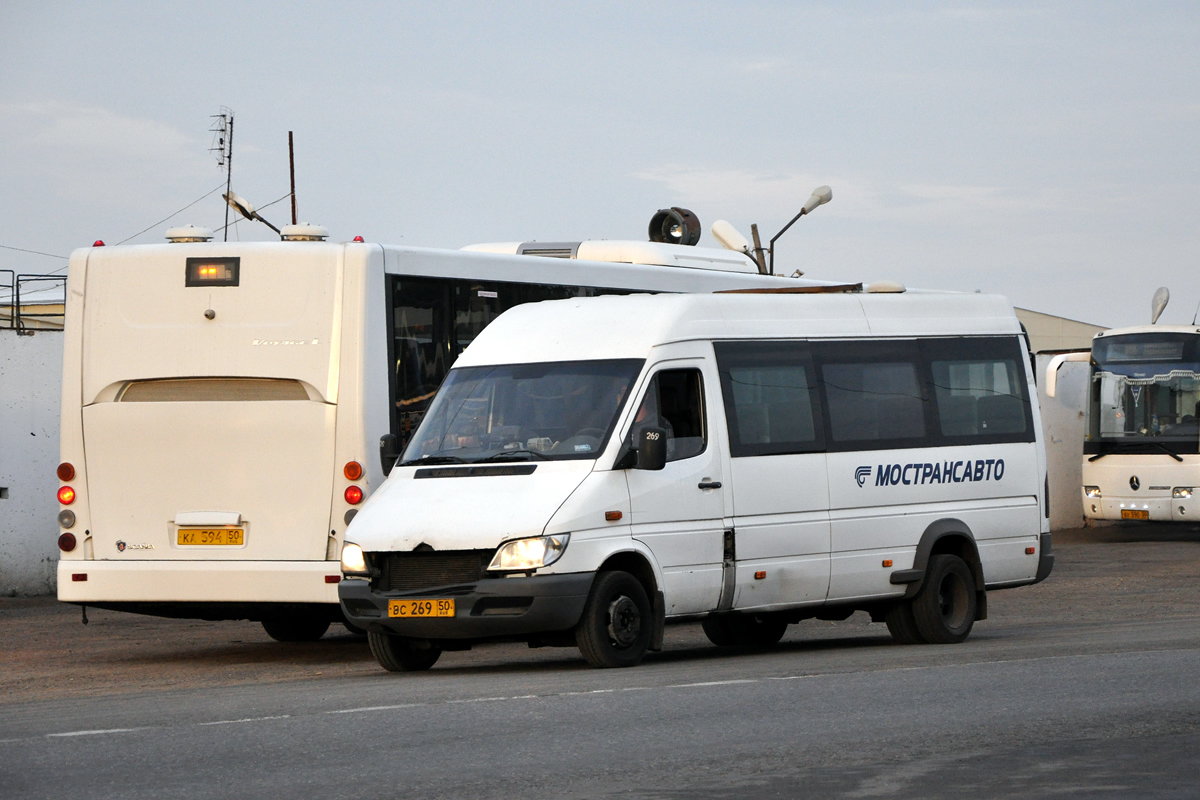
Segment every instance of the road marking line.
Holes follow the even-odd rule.
[[[380,706],[362,707],[346,709],[331,710],[322,712],[326,714],[345,714],[367,712],[393,710],[408,708],[419,707],[429,705],[426,703],[408,703],[406,704],[384,705]]]
[[[273,716],[268,716],[253,718],[247,718],[228,720],[222,720],[197,723],[200,726],[208,726],[246,723],[290,718],[292,715],[277,715]]]
[[[138,727],[134,728],[122,728],[108,729],[86,730],[58,733],[45,734],[46,738],[63,737],[69,737],[99,735],[114,733],[132,732],[146,730],[146,727]]]
[[[740,679],[736,680],[717,681],[667,685],[662,688],[686,688],[729,685],[758,683],[760,679]]]

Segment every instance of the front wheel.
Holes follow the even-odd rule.
[[[370,649],[380,666],[391,672],[422,671],[430,669],[436,662],[442,653],[441,649],[430,646],[418,647],[411,640],[400,636],[368,630],[367,636]]]
[[[582,616],[575,630],[576,643],[586,661],[594,667],[606,668],[635,666],[641,661],[647,651],[653,626],[652,610],[644,588],[632,575],[620,571],[600,572],[594,583]]]
[[[974,577],[966,563],[956,555],[940,554],[930,558],[924,584],[912,602],[911,607],[916,629],[925,641],[932,644],[960,643],[971,633],[976,614],[977,602]]]
[[[311,642],[319,640],[326,632],[330,625],[329,621],[320,617],[312,616],[294,616],[290,617],[277,617],[265,619],[261,623],[266,633],[272,638],[281,642]]]

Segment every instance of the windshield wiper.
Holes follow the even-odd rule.
[[[443,455],[432,455],[399,463],[397,466],[411,466],[456,463],[467,463],[465,459],[457,456]]]
[[[525,449],[516,449],[514,450],[502,451],[480,459],[476,459],[474,463],[495,462],[508,460],[517,456],[529,456],[518,460],[531,460],[535,459],[550,460],[549,457],[539,452]]]
[[[1127,451],[1145,446],[1151,446],[1159,448],[1169,455],[1175,460],[1182,463],[1184,459],[1165,445],[1160,442],[1150,441],[1151,442],[1127,443],[1118,443],[1113,446],[1125,451]],[[1087,459],[1089,463],[1094,462],[1112,453],[1099,453]]]

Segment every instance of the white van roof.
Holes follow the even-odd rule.
[[[1022,331],[1009,300],[999,295],[939,293],[865,294],[718,293],[614,296],[551,301],[521,305],[505,312],[482,332],[457,360],[455,367],[507,363],[646,357],[652,347],[676,341],[696,340],[888,337],[1018,334]]]

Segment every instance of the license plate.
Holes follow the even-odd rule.
[[[422,600],[391,600],[388,604],[388,617],[393,618],[453,617],[455,613],[455,599],[424,599]]]
[[[1149,520],[1149,510],[1142,510],[1126,509],[1121,512],[1122,519],[1126,519]]]
[[[244,544],[244,529],[236,528],[223,528],[219,529],[178,529],[177,534],[177,544],[181,546],[214,545],[239,546]]]

